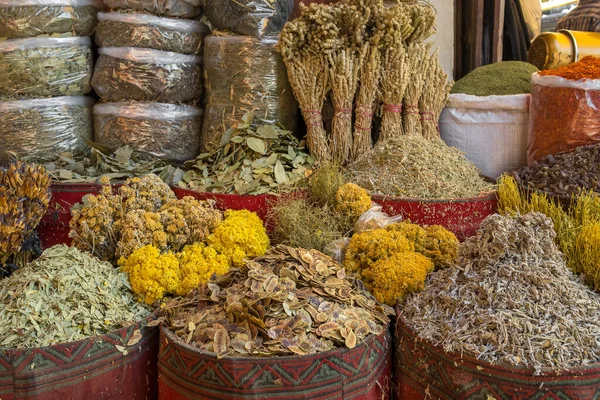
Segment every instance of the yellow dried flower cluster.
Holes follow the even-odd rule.
[[[335,199],[336,203],[335,210],[355,220],[357,219],[371,208],[372,202],[370,195],[366,190],[355,184],[351,183],[347,183],[339,188],[336,194]]]
[[[0,267],[12,256],[20,252],[24,242],[33,232],[47,211],[50,199],[50,178],[45,169],[37,165],[22,163],[18,161],[12,163],[5,169],[0,169]]]
[[[186,295],[192,290],[198,287],[201,283],[205,283],[209,281],[213,275],[221,276],[226,274],[229,270],[230,266],[229,260],[226,256],[218,254],[214,248],[199,243],[189,246],[187,245],[179,255],[179,259],[182,279],[180,286],[176,293],[182,296]]]
[[[454,263],[458,257],[459,241],[454,234],[443,227],[438,225],[429,226],[424,228],[416,224],[412,224],[408,222],[400,222],[402,223],[393,224],[385,228],[391,231],[398,232],[405,236],[415,247],[415,251],[431,259],[434,263],[436,268],[448,267]]]
[[[153,245],[160,251],[179,251],[186,245],[204,241],[222,220],[222,213],[214,208],[212,203],[196,200],[189,196],[178,201],[170,188],[155,175],[149,175],[142,178],[130,178],[114,195],[109,182],[105,180],[100,194],[96,196],[89,195],[84,198],[82,203],[72,208],[71,230],[70,235],[75,246],[82,250],[89,251],[103,260],[115,261],[122,257],[128,257],[135,249],[148,245]]]
[[[227,256],[233,266],[239,267],[243,265],[244,259],[263,255],[271,244],[262,221],[255,213],[245,210],[236,211],[228,209],[225,213],[225,220],[215,229],[213,233],[208,239],[208,244],[214,248],[218,253]]]
[[[398,300],[403,298],[409,293],[423,290],[425,286],[425,281],[428,274],[434,270],[434,264],[430,259],[419,253],[415,252],[397,253],[390,258],[380,260],[373,264],[368,272],[374,277],[369,288],[372,293],[378,301],[391,305],[395,305]]]
[[[344,264],[349,271],[354,272],[362,279],[366,286],[378,300],[389,305],[394,305],[409,293],[423,289],[427,274],[433,271],[435,267],[444,267],[450,265],[457,258],[459,242],[454,235],[441,226],[433,226],[424,228],[414,224],[403,222],[383,229],[377,229],[363,232],[353,236],[348,247]]]
[[[135,293],[141,296],[146,304],[152,304],[156,301],[162,299],[167,293],[175,293],[180,288],[180,270],[178,257],[174,254],[170,252],[161,254],[160,250],[153,246],[147,245],[134,251],[128,258],[119,260],[119,264],[122,268],[124,272],[128,274],[132,289]]]

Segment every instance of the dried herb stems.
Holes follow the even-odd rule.
[[[448,77],[441,67],[436,51],[430,59],[428,64],[423,66],[424,70],[424,82],[423,91],[419,101],[419,109],[421,124],[421,132],[424,137],[428,139],[439,137],[438,125],[437,122],[448,98],[452,85],[448,80]]]

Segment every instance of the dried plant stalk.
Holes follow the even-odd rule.
[[[411,63],[411,68],[414,72],[407,87],[403,101],[404,105],[403,114],[404,112],[404,134],[411,135],[421,135],[421,124],[419,112],[419,101],[423,89],[425,76],[424,66],[428,65],[429,59],[428,53],[431,45],[419,44],[413,44],[409,46],[407,53]]]
[[[402,135],[402,101],[410,79],[411,79],[411,71],[408,64],[406,49],[402,46],[397,46],[387,50],[383,56],[382,87],[383,116],[382,121],[381,132],[379,142],[384,143],[394,136]]]
[[[436,11],[432,5],[427,2],[422,2],[421,4],[417,3],[408,5],[408,8],[411,19],[411,24],[413,30],[406,40],[407,44],[416,43],[421,43],[434,34],[436,29],[435,25],[436,15]]]
[[[355,118],[353,148],[351,154],[351,160],[356,160],[370,149],[372,148],[372,140],[371,136],[372,128],[372,121],[375,110],[377,95],[378,95],[382,64],[380,49],[376,46],[366,43],[364,48],[365,56],[360,74],[360,88],[357,97],[355,112]]]
[[[330,66],[329,70],[330,74],[332,93],[332,97],[334,108],[334,117],[332,123],[332,129],[331,148],[333,159],[336,163],[345,164],[349,160],[352,147],[352,106],[354,98],[358,85],[359,73],[363,58],[363,54],[348,48],[344,48],[337,51],[329,57]]]
[[[425,67],[424,74],[424,85],[423,92],[419,101],[419,109],[423,136],[428,139],[439,137],[438,123],[440,114],[448,98],[451,85],[448,81],[448,77],[443,70],[439,62],[439,50],[436,50]]]

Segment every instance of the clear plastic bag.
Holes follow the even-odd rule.
[[[201,53],[202,45],[204,38],[209,32],[208,26],[198,21],[169,18],[137,13],[133,14],[112,12],[113,13],[98,13],[98,25],[96,29],[95,41],[99,47],[130,47],[147,48],[184,54],[196,55]]]
[[[96,92],[103,100],[116,102],[129,100],[142,101],[152,101],[174,103],[198,100],[202,94],[202,57],[148,49],[125,47],[107,47],[99,49],[99,56],[94,73],[92,84]]]
[[[19,39],[0,41],[0,97],[7,99],[20,99],[32,97],[42,97],[84,95],[91,91],[91,82],[93,63],[90,37],[61,37],[59,38],[45,38]]]
[[[323,253],[329,256],[340,264],[344,262],[345,256],[349,245],[352,238],[345,237],[340,239],[336,240],[328,245],[323,249]]]
[[[0,0],[0,36],[8,39],[29,38],[44,35],[71,33],[76,36],[86,36],[93,33],[96,23],[96,13],[104,8],[103,0]]]
[[[95,102],[94,98],[81,96],[72,96],[70,97],[57,97],[49,99],[41,99],[0,102],[0,143],[2,143],[0,154],[0,161],[7,157],[6,152],[13,152],[20,156],[28,156],[39,159],[51,159],[58,153],[67,151],[76,154],[84,152],[87,147],[85,139],[93,140],[92,107]]]
[[[206,4],[204,7],[204,13],[211,23],[216,29],[232,31],[237,34],[259,38],[267,36],[273,36],[279,34],[290,17],[294,8],[294,0],[204,0]]]
[[[111,103],[97,104],[94,108],[95,141],[107,147],[113,151],[127,145],[133,150],[154,157],[181,162],[194,158],[198,155],[200,146],[200,132],[202,120],[202,110],[191,106],[142,102],[138,103]]]
[[[532,86],[529,122],[528,153],[528,163],[539,161],[547,156],[569,151],[581,146],[595,144],[600,141],[600,80],[586,80],[574,81],[555,76],[540,76],[536,73],[532,77]]]
[[[105,5],[112,9],[127,9],[145,11],[157,15],[192,19],[200,16],[202,12],[201,4],[201,0],[104,0]]]
[[[202,148],[205,152],[217,149],[225,131],[239,122],[246,113],[252,111],[260,121],[270,124],[279,122],[288,130],[296,133],[298,122],[298,105],[289,84],[286,70],[280,55],[274,50],[278,38],[269,38],[257,39],[241,36],[222,37],[216,36],[208,36],[204,44],[205,81],[206,93],[205,99],[206,105],[202,136]]]
[[[395,223],[402,222],[403,219],[401,215],[390,217],[387,213],[383,212],[383,207],[375,204],[369,210],[359,217],[354,226],[354,233],[356,234],[371,230],[384,228]]]

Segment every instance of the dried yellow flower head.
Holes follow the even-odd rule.
[[[357,219],[371,208],[372,202],[370,195],[366,190],[352,183],[348,183],[338,189],[335,200],[336,202],[335,210],[356,220]]]

